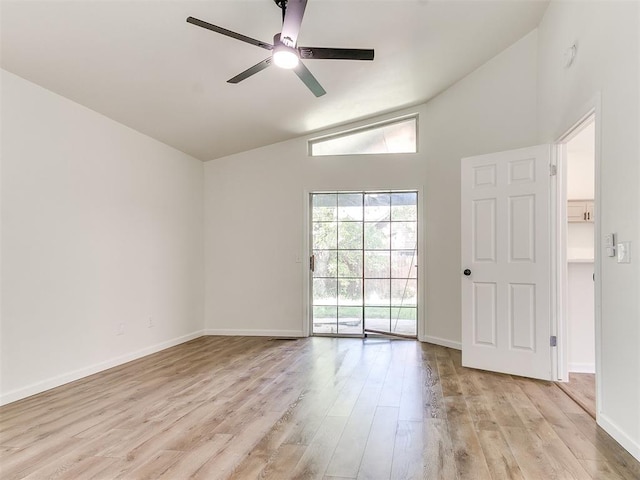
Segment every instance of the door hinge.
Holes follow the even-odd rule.
[[[309,267],[311,271],[311,272],[315,272],[315,255],[311,255],[309,260]]]
[[[550,165],[550,176],[556,176],[557,174],[557,166],[555,165]]]
[[[550,346],[552,347],[556,347],[557,345],[557,336],[551,336],[550,339]]]

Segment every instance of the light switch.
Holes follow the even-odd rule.
[[[604,240],[604,245],[607,247],[613,247],[615,243],[615,234],[613,233],[609,233],[611,234],[606,234]]]
[[[617,244],[617,263],[630,263],[630,242],[621,242]]]
[[[613,233],[609,233],[611,234],[606,234],[604,238],[604,244],[606,252],[607,257],[615,257],[616,255],[615,240],[615,234]]]

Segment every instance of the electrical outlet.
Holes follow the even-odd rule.
[[[148,328],[150,328],[154,327],[154,323],[153,316],[149,316],[148,319]]]
[[[119,323],[118,326],[117,330],[116,335],[123,335],[124,333],[124,323]]]

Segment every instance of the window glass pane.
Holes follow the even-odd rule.
[[[365,307],[365,328],[384,331],[390,331],[390,323],[391,319],[390,315],[391,309],[388,307]]]
[[[408,335],[417,335],[417,308],[394,308],[391,309],[391,331],[397,333]]]
[[[417,256],[415,250],[400,250],[391,252],[391,276],[394,278],[417,278]]]
[[[338,307],[338,332],[342,334],[362,334],[362,307],[353,307]]]
[[[317,306],[313,308],[314,319],[318,319],[331,320],[335,321],[337,317],[337,307],[333,306]]]
[[[361,249],[363,240],[363,224],[360,222],[338,222],[338,240],[340,249]]]
[[[337,307],[333,306],[313,306],[313,333],[320,333],[329,334],[337,332]]]
[[[339,251],[338,256],[338,277],[349,277],[362,278],[363,266],[363,255],[361,250],[357,251]]]
[[[417,244],[417,233],[416,222],[392,222],[391,227],[391,249],[415,249]]]
[[[416,117],[404,119],[349,132],[321,139],[310,141],[310,151],[312,156],[371,154],[398,153],[415,153],[417,149],[417,126]]]
[[[340,279],[338,282],[338,305],[350,305],[359,306],[363,304],[362,297],[362,280],[350,279]]]
[[[390,220],[390,206],[391,198],[389,194],[374,193],[376,194],[365,194],[364,199],[364,221],[385,221]]]
[[[395,279],[391,281],[391,301],[394,306],[417,306],[417,280],[413,279]]]
[[[318,251],[314,251],[315,261],[315,266],[313,274],[314,277],[335,277],[337,270],[337,251],[333,250],[322,250]]]
[[[390,251],[365,251],[365,262],[364,269],[365,278],[390,278]]]
[[[393,193],[391,196],[391,219],[394,221],[417,221],[417,192],[404,192],[402,193]]]
[[[337,194],[313,194],[312,221],[332,221],[336,220],[337,212]]]
[[[337,305],[337,281],[333,279],[313,278],[313,305]]]
[[[360,192],[355,194],[338,194],[338,220],[346,220],[361,221],[363,218],[363,196]]]
[[[364,224],[364,234],[365,250],[388,250],[390,246],[391,229],[390,222],[368,222]]]
[[[313,250],[324,249],[337,249],[337,223],[333,222],[313,222]]]
[[[390,281],[385,279],[386,280],[365,280],[365,305],[379,306],[390,305]]]

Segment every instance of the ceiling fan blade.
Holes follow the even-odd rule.
[[[319,97],[327,93],[326,92],[316,79],[301,61],[297,66],[293,69],[296,74],[311,91],[316,97]]]
[[[272,57],[269,57],[264,60],[242,72],[234,77],[228,80],[227,83],[231,83],[236,84],[245,79],[263,70],[272,64]]]
[[[297,47],[301,58],[306,59],[331,59],[354,60],[374,60],[374,49],[360,49],[338,48],[301,47]]]
[[[286,45],[290,47],[295,47],[303,18],[304,13],[306,6],[307,0],[288,0],[286,6],[285,15],[280,40]]]
[[[185,20],[189,23],[221,34],[259,47],[269,50],[273,50],[273,45],[252,38],[232,31],[209,23],[199,19],[190,16]]]

